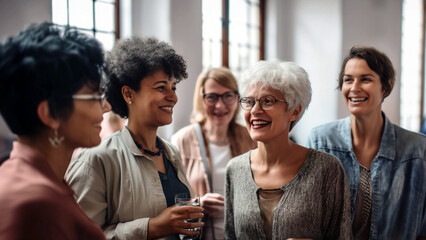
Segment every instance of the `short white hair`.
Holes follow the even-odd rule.
[[[308,106],[311,100],[312,92],[308,74],[304,69],[294,62],[284,62],[277,60],[273,60],[269,61],[259,61],[244,71],[238,81],[241,92],[240,96],[245,97],[250,86],[260,82],[261,88],[269,87],[273,89],[278,90],[283,94],[287,103],[287,112],[301,105],[301,112],[299,118],[291,124],[290,131],[301,118]]]

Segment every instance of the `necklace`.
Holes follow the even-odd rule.
[[[223,140],[217,141],[210,139],[209,135],[209,131],[206,129],[202,130],[204,131],[204,135],[205,135],[208,141],[208,143],[209,143],[220,146],[228,145],[229,143],[229,142],[228,138],[227,138]]]
[[[226,145],[230,144],[229,143],[229,140],[227,139],[219,141],[215,141],[210,139],[208,139],[209,143],[210,143],[221,146]]]
[[[162,149],[162,145],[158,138],[156,138],[156,146],[159,150],[156,152],[151,151],[147,149],[144,149],[141,144],[136,141],[134,141],[138,148],[142,150],[143,150],[143,152],[149,155],[154,156],[160,156],[161,153],[163,148]]]

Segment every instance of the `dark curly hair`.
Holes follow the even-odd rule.
[[[86,85],[95,91],[100,91],[103,68],[103,52],[101,44],[95,39],[79,32],[75,28],[67,27],[63,30],[51,23],[45,22],[40,24],[33,24],[16,36],[7,38],[0,46],[0,112],[13,133],[24,136],[29,136],[37,134],[46,127],[40,120],[37,113],[37,107],[42,101],[47,100],[50,112],[53,117],[60,119],[67,119],[73,111],[72,95]]]
[[[106,97],[112,108],[112,111],[124,118],[128,118],[128,110],[127,105],[122,95],[121,91],[122,87],[126,85],[135,91],[139,91],[141,80],[153,74],[159,70],[164,71],[170,78],[174,77],[177,83],[187,78],[186,63],[182,56],[178,55],[172,47],[165,42],[161,42],[154,38],[148,38],[132,37],[132,38],[119,41],[111,51],[107,53],[106,60],[107,75],[106,86]]]
[[[387,55],[379,51],[373,47],[354,46],[350,49],[349,54],[344,60],[342,64],[341,69],[339,76],[338,83],[338,89],[342,91],[344,72],[347,62],[351,59],[355,58],[362,59],[366,61],[369,68],[379,75],[382,86],[382,88],[385,92],[384,98],[390,95],[394,85],[395,81],[395,71],[391,62]]]

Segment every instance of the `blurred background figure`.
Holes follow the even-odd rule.
[[[311,88],[308,75],[304,69],[292,62],[274,61],[260,61],[244,71],[239,81],[242,96],[239,101],[243,110],[247,129],[252,139],[258,143],[258,148],[232,159],[228,164],[226,170],[225,239],[287,239],[291,238],[318,239],[351,239],[350,210],[350,196],[348,183],[342,166],[335,156],[298,145],[289,139],[289,133],[302,116],[311,101]]]
[[[179,154],[176,148],[157,135],[158,127],[172,123],[173,109],[178,100],[175,92],[177,83],[187,78],[186,62],[171,46],[154,38],[132,38],[119,41],[107,55],[106,62],[107,70],[106,95],[114,112],[128,121],[127,125],[121,130],[105,138],[98,147],[83,150],[71,163],[66,176],[67,180],[76,193],[78,202],[86,213],[103,229],[107,239],[153,239],[157,238],[178,239],[178,233],[186,235],[197,235],[201,232],[189,230],[204,226],[202,222],[191,223],[184,220],[204,217],[201,207],[175,207],[174,196],[179,193],[194,194],[186,178]]]
[[[0,211],[3,219],[0,225],[0,239],[105,239],[103,232],[93,221],[88,218],[75,201],[73,192],[63,179],[74,149],[78,147],[93,147],[100,143],[100,125],[103,119],[103,113],[110,110],[110,105],[106,102],[100,86],[103,69],[103,52],[100,43],[94,39],[78,32],[72,28],[67,28],[62,32],[55,26],[49,23],[43,23],[38,25],[34,24],[16,36],[7,39],[0,47],[0,111],[11,131],[19,137],[14,143],[10,157],[0,168]]]
[[[338,81],[338,88],[342,93],[347,107],[350,113],[349,117],[314,128],[309,138],[308,146],[334,155],[339,158],[345,169],[350,185],[353,222],[353,234],[355,239],[417,239],[421,237],[426,238],[426,182],[425,178],[426,166],[426,137],[422,134],[411,132],[391,123],[382,110],[383,101],[392,91],[395,81],[395,73],[392,63],[385,54],[372,47],[352,47],[343,62]]]
[[[104,114],[104,119],[101,125],[102,126],[102,130],[100,134],[100,135],[102,139],[109,136],[110,135],[117,131],[122,130],[126,123],[126,120],[122,118],[118,115],[110,111]]]
[[[186,169],[186,175],[195,193],[201,196],[201,204],[207,214],[206,220],[206,224],[203,235],[204,239],[224,239],[224,181],[226,165],[230,159],[256,147],[256,143],[250,138],[246,128],[238,124],[237,121],[239,111],[238,102],[239,97],[237,81],[231,72],[226,68],[213,68],[201,73],[198,77],[194,94],[193,107],[193,112],[191,118],[192,124],[183,128],[172,136],[172,143],[178,147],[183,163]]]

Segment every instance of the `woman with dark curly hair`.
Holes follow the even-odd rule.
[[[186,178],[178,150],[157,135],[157,128],[172,123],[173,108],[177,101],[176,84],[187,77],[185,60],[167,44],[152,38],[142,38],[134,37],[119,42],[107,56],[106,60],[108,80],[106,86],[106,96],[112,107],[113,112],[128,120],[127,126],[103,140],[100,146],[82,151],[71,163],[67,175],[67,180],[77,194],[77,201],[89,216],[103,229],[107,239],[148,239],[164,237],[176,239],[178,234],[196,235],[200,232],[188,230],[202,227],[204,223],[186,223],[185,219],[203,218],[202,207],[174,207],[174,196],[178,193],[192,194],[191,188]]]

